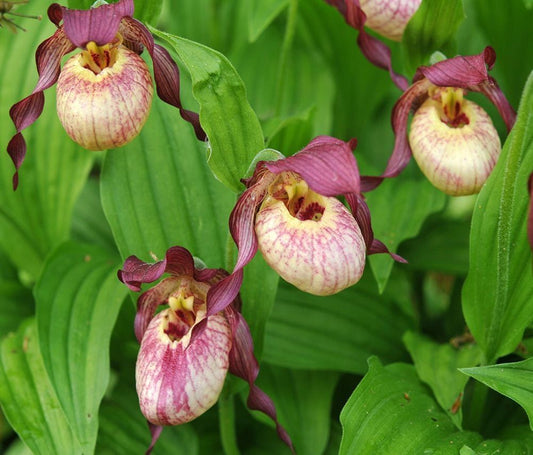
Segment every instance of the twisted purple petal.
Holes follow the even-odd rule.
[[[259,372],[259,366],[253,352],[253,342],[249,328],[245,320],[241,314],[228,306],[226,313],[232,327],[234,340],[232,348],[230,352],[230,372],[248,382],[250,390],[248,395],[247,404],[250,409],[261,411],[272,419],[275,423],[277,432],[280,438],[291,450],[294,453],[292,442],[287,432],[280,424],[277,419],[277,415],[274,404],[267,394],[254,384]]]
[[[134,7],[133,0],[121,0],[116,3],[108,4],[86,10],[73,10],[62,6],[63,16],[63,27],[67,36],[74,45],[83,49],[89,41],[93,41],[98,45],[103,45],[113,41],[118,31],[122,18],[133,16]]]
[[[183,108],[180,98],[180,81],[179,70],[176,64],[166,49],[154,43],[154,39],[148,29],[140,22],[130,17],[125,17],[121,24],[121,33],[123,33],[126,41],[140,42],[148,51],[153,61],[154,75],[158,95],[162,100],[171,105],[178,108],[183,119],[190,123],[193,127],[196,135],[199,140],[204,141],[207,137],[200,124],[198,114]]]
[[[63,56],[74,49],[74,47],[67,37],[62,29],[58,29],[51,37],[41,43],[37,49],[36,54],[36,62],[39,78],[36,86],[32,94],[12,106],[9,113],[12,120],[16,128],[16,135],[8,142],[7,151],[15,166],[15,173],[13,177],[13,189],[16,190],[18,183],[18,171],[24,160],[26,152],[26,143],[21,133],[21,131],[34,123],[41,114],[44,106],[44,96],[43,91],[56,83],[60,72],[60,63]]]
[[[407,89],[409,85],[408,81],[405,77],[394,72],[392,68],[391,51],[386,45],[376,38],[367,33],[364,27],[366,20],[366,16],[360,6],[359,0],[325,0],[330,4],[336,7],[343,16],[348,24],[359,32],[357,42],[364,56],[374,65],[382,69],[388,70],[391,78],[394,83],[399,89],[403,91]]]

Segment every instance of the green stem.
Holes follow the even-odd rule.
[[[277,78],[276,91],[276,104],[275,111],[276,115],[280,114],[283,97],[287,68],[287,64],[290,51],[291,50],[296,28],[298,5],[298,0],[290,0],[288,12],[284,38],[282,46]]]
[[[233,395],[226,395],[222,393],[218,401],[219,421],[219,425],[222,445],[225,455],[241,455],[238,447],[234,423],[235,421],[235,412]]]

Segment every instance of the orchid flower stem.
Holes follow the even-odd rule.
[[[237,444],[234,421],[235,423],[234,395],[226,394],[222,393],[218,401],[219,419],[219,425],[222,445],[225,455],[241,455]]]
[[[280,114],[284,91],[287,68],[287,64],[293,41],[296,28],[297,15],[298,9],[298,0],[288,0],[290,1],[288,9],[287,20],[284,38],[282,46],[277,78],[276,91],[276,100],[275,115],[277,116]]]

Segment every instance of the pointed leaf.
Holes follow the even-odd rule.
[[[219,180],[236,192],[240,191],[244,188],[240,182],[254,156],[264,148],[263,133],[258,119],[248,102],[244,85],[240,77],[227,58],[220,53],[201,44],[152,29],[156,35],[166,40],[172,45],[181,61],[185,64],[192,78],[194,96],[200,105],[200,120],[209,140],[209,153],[208,162],[211,169]]]
[[[533,316],[533,281],[531,277],[531,250],[528,243],[526,225],[528,205],[527,182],[533,166],[533,118],[530,113],[533,102],[533,77],[532,73],[524,91],[516,123],[505,144],[496,166],[477,199],[472,221],[470,241],[470,268],[463,290],[463,312],[470,330],[483,350],[489,363],[501,356],[512,352],[518,344],[526,327],[531,323]]]
[[[404,453],[411,454],[435,453],[455,455],[464,444],[475,445],[481,440],[481,436],[471,432],[460,432],[428,393],[427,389],[417,378],[414,367],[406,364],[393,364],[383,367],[377,358],[373,357],[369,359],[369,371],[359,384],[341,412],[340,420],[343,426],[343,435],[339,455],[346,455],[355,453],[363,455],[379,453],[383,455]]]
[[[502,394],[510,398],[518,403],[524,408],[528,415],[531,429],[533,430],[533,358],[519,362],[509,363],[471,368],[462,368],[461,371],[467,375],[472,377]]]
[[[51,381],[67,417],[86,453],[93,453],[98,429],[98,410],[109,381],[109,346],[111,334],[120,307],[127,293],[127,288],[116,279],[117,259],[96,247],[67,243],[59,247],[48,259],[35,289],[38,328],[44,362]]]
[[[457,369],[466,366],[476,366],[482,359],[482,354],[477,345],[466,345],[456,349],[449,345],[440,345],[419,334],[409,331],[404,337],[404,341],[413,359],[419,378],[431,387],[437,401],[457,427],[461,429],[462,413],[461,407],[463,392],[468,379]]]
[[[55,453],[82,454],[82,449],[74,434],[67,418],[56,395],[48,377],[39,348],[39,344],[36,325],[34,319],[23,323],[16,334],[12,334],[5,338],[1,344],[0,361],[0,402],[4,414],[11,425],[34,454],[48,455]]]

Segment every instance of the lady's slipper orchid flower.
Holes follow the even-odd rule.
[[[239,251],[237,261],[232,275],[225,280],[233,281],[236,288],[242,279],[242,269],[260,249],[267,263],[283,278],[303,291],[318,295],[332,295],[354,284],[360,279],[364,269],[366,254],[388,252],[387,248],[373,236],[368,208],[360,193],[359,172],[352,150],[355,146],[354,140],[348,143],[331,137],[323,136],[316,138],[301,151],[293,156],[275,161],[260,161],[257,165],[253,176],[245,181],[247,189],[240,197],[230,216],[230,230]],[[334,196],[344,195],[350,206],[351,212]],[[394,259],[405,262],[400,256],[393,255]]]
[[[133,17],[133,0],[121,0],[113,4],[105,4],[86,10],[73,10],[54,3],[48,8],[48,17],[58,28],[53,35],[39,45],[35,54],[39,79],[33,93],[11,107],[10,114],[17,131],[6,148],[17,169],[12,181],[15,190],[18,184],[18,170],[25,158],[26,144],[21,131],[35,122],[42,112],[44,105],[44,90],[57,83],[57,107],[58,115],[66,131],[74,141],[91,150],[101,150],[118,147],[131,141],[140,131],[149,113],[153,91],[151,77],[146,64],[139,55],[145,47],[153,60],[154,76],[159,97],[164,101],[178,108],[182,117],[192,124],[199,139],[204,140],[205,136],[196,113],[183,109],[179,95],[179,70],[169,53],[162,47],[156,44],[148,29]],[[77,48],[82,51],[69,59],[61,70],[61,58]]]
[[[357,42],[363,54],[373,65],[389,71],[391,78],[397,87],[404,91],[409,85],[406,78],[394,72],[392,68],[391,53],[390,48],[378,39],[366,32],[365,26],[375,31],[385,37],[395,41],[401,41],[405,27],[420,5],[421,0],[326,0],[326,2],[336,7],[343,16],[348,24],[359,32]]]
[[[260,368],[253,354],[253,344],[248,325],[240,313],[240,300],[238,296],[222,311],[208,315],[207,304],[210,289],[228,275],[223,269],[197,269],[189,251],[181,247],[172,247],[167,252],[164,260],[154,263],[145,263],[134,256],[128,258],[117,276],[132,290],[139,291],[141,283],[149,283],[158,279],[165,273],[171,275],[139,296],[135,324],[135,333],[140,345],[136,368],[136,384],[141,411],[151,425],[152,437],[150,451],[160,434],[162,426],[183,424],[198,417],[217,402],[228,370],[248,382],[250,387],[248,402],[249,408],[265,412],[275,423],[280,437],[292,450],[292,443],[286,432],[277,421],[275,408],[270,398],[254,384]],[[165,309],[155,314],[160,305],[168,305]]]
[[[404,169],[412,154],[427,178],[440,190],[451,195],[464,195],[477,193],[488,177],[498,158],[501,147],[499,138],[490,118],[483,109],[473,102],[464,99],[463,95],[470,91],[482,93],[495,105],[510,131],[514,123],[516,114],[495,81],[488,73],[495,63],[495,51],[488,46],[481,54],[470,56],[460,56],[439,62],[428,67],[420,67],[415,76],[413,85],[406,90],[394,107],[392,114],[392,124],[395,135],[395,147],[384,173],[379,177],[363,177],[362,188],[366,191],[376,187],[386,177],[394,177]],[[414,113],[409,136],[407,134],[409,114],[414,109]]]

